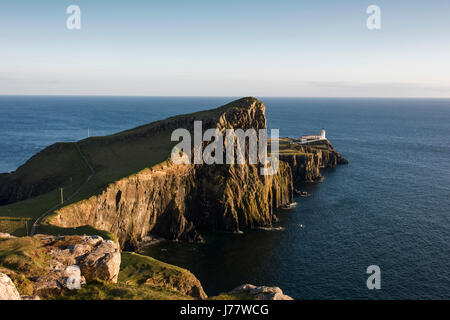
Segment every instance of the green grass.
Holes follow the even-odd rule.
[[[67,292],[60,296],[52,296],[47,299],[92,299],[96,300],[111,299],[147,299],[151,300],[160,299],[166,300],[179,299],[192,299],[194,298],[182,293],[161,280],[177,279],[179,283],[190,280],[192,275],[189,271],[157,260],[152,258],[129,252],[121,252],[122,261],[118,284],[98,280],[89,282],[79,290]],[[4,240],[0,240],[0,272],[4,272],[11,277],[22,295],[33,295],[33,284],[29,278],[48,273],[47,262],[51,257],[46,252],[52,248],[43,247],[38,239],[34,237],[23,237]],[[76,240],[76,236],[63,240],[67,246]],[[64,243],[58,242],[58,247]]]
[[[296,143],[290,143],[294,140],[290,138],[279,138],[279,155],[295,155],[310,156],[314,155],[316,150],[329,150],[329,145],[325,143],[320,143],[304,145],[300,145]],[[271,139],[269,139],[268,144],[268,149],[270,152]]]
[[[93,281],[88,283],[79,290],[68,292],[61,296],[54,296],[49,299],[67,299],[82,300],[86,299],[93,300],[120,300],[124,299],[141,300],[192,300],[193,298],[180,292],[161,281],[163,279],[172,279],[176,278],[180,281],[188,280],[192,275],[189,271],[157,260],[149,257],[130,252],[121,252],[121,267],[117,284],[101,281]]]
[[[122,258],[121,271],[119,275],[119,281],[136,284],[143,284],[147,282],[147,280],[151,278],[156,279],[168,279],[172,277],[177,277],[190,276],[191,274],[188,270],[162,262],[151,257],[129,252],[122,252]]]
[[[49,150],[44,150],[34,156],[22,166],[17,171],[11,175],[11,179],[14,179],[25,185],[28,184],[34,185],[51,180],[50,184],[57,185],[56,189],[26,200],[14,203],[8,205],[0,206],[0,220],[7,221],[7,217],[24,218],[28,218],[30,227],[37,218],[56,204],[60,203],[60,187],[64,188],[64,198],[66,199],[82,185],[89,175],[90,171],[78,152],[74,143],[57,143],[48,148]],[[0,223],[0,232],[7,232],[19,236],[26,235],[26,228],[15,228],[6,222]]]
[[[55,143],[32,157],[23,165],[10,175],[10,179],[13,179],[27,185],[32,185],[43,181],[48,182],[49,185],[63,185],[68,183],[71,179],[75,180],[80,177],[85,177],[89,175],[89,170],[85,163],[79,154],[74,143]]]
[[[15,284],[19,292],[23,295],[31,295],[33,292],[33,287],[32,283],[28,278],[32,276],[40,275],[45,273],[46,262],[49,258],[41,247],[40,243],[37,239],[29,237],[23,237],[4,240],[0,240],[0,271],[9,275]]]
[[[140,286],[119,282],[115,284],[97,280],[89,283],[84,286],[79,290],[75,290],[68,292],[63,295],[49,297],[49,299],[60,300],[192,300],[193,298],[178,293],[173,291],[166,290],[162,288],[154,288],[146,285]]]
[[[291,139],[287,138],[280,138],[279,141],[279,154],[282,155],[304,155],[308,154],[300,145],[292,143],[290,143]],[[268,144],[268,150],[270,154],[270,151],[272,139],[269,139]]]
[[[31,218],[15,217],[0,217],[0,232],[3,232],[11,234],[17,236],[27,236],[29,233],[31,229],[32,223]]]

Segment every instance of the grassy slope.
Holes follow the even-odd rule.
[[[287,138],[280,138],[279,141],[279,154],[282,155],[304,155],[306,154],[301,146],[297,144],[292,144],[290,143],[291,139]],[[268,149],[270,152],[270,143],[271,145],[270,139],[268,145]]]
[[[93,281],[89,283],[80,290],[68,292],[61,296],[53,297],[53,299],[72,299],[81,300],[85,299],[96,300],[126,299],[139,300],[170,300],[174,299],[181,300],[192,300],[193,298],[164,285],[155,284],[158,279],[165,278],[176,277],[181,279],[192,274],[189,271],[157,260],[152,258],[129,252],[122,252],[121,256],[122,260],[118,283],[114,284],[101,281]],[[150,279],[156,281],[147,281]]]
[[[23,237],[6,240],[0,240],[0,271],[10,276],[14,282],[19,291],[23,295],[31,295],[33,292],[32,282],[27,278],[37,275],[43,274],[45,271],[46,262],[49,258],[41,248],[38,240],[30,237]]]
[[[156,279],[175,277],[181,279],[192,274],[189,271],[157,260],[152,258],[129,252],[122,252],[122,260],[118,283],[114,284],[101,281],[93,281],[87,284],[80,290],[68,292],[61,296],[50,297],[50,299],[161,299],[194,299],[166,286],[154,284],[158,281],[146,281],[150,279]],[[0,271],[10,275],[22,295],[31,295],[33,291],[33,284],[28,278],[45,274],[47,262],[50,258],[45,249],[35,237],[23,237],[0,241]]]
[[[35,197],[8,205],[0,206],[0,231],[7,232],[19,236],[23,236],[27,235],[25,221],[28,221],[28,230],[30,229],[33,222],[43,213],[56,204],[60,202],[60,192],[59,187],[64,188],[64,198],[68,197],[79,188],[89,175],[90,173],[89,169],[77,150],[74,143],[58,143],[49,147],[50,151],[43,151],[34,156],[16,171],[13,175],[13,179],[19,179],[22,183],[33,185],[41,181],[52,180],[58,187],[51,191]]]
[[[92,281],[78,290],[69,292],[61,296],[52,297],[49,299],[62,300],[191,300],[194,298],[161,288],[153,288],[146,286],[141,286],[126,284],[122,282],[115,283],[108,283],[101,281]]]
[[[69,201],[65,205],[85,199],[100,192],[109,184],[146,168],[151,167],[168,159],[171,149],[178,142],[171,142],[170,137],[173,129],[168,124],[185,120],[192,125],[192,119],[210,119],[218,117],[226,110],[237,106],[234,102],[215,109],[184,115],[177,116],[145,125],[108,136],[100,137],[93,137],[79,141],[78,144],[81,150],[95,170],[95,174],[89,183],[85,185],[79,194]],[[58,143],[42,151],[34,156],[16,171],[14,175],[23,179],[24,183],[33,183],[47,179],[56,181],[58,187],[47,193],[23,201],[0,207],[0,232],[6,232],[19,236],[26,235],[25,221],[12,221],[10,217],[17,217],[27,218],[30,226],[34,220],[60,201],[59,187],[63,187],[66,197],[70,196],[86,179],[90,173],[89,169],[86,165],[76,149],[73,143]],[[61,228],[54,228],[46,226],[38,228],[38,233],[46,232],[50,234],[69,234],[73,229],[65,231]],[[61,148],[58,152],[48,152],[54,147]]]

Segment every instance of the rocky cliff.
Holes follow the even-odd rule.
[[[259,172],[260,166],[247,164],[239,165],[176,165],[168,161],[164,162],[109,184],[102,192],[87,199],[62,208],[48,220],[53,224],[63,227],[76,227],[88,224],[100,229],[114,233],[122,246],[135,246],[150,233],[169,239],[177,239],[189,241],[202,241],[198,230],[213,230],[236,231],[242,228],[269,225],[276,219],[273,210],[277,207],[293,201],[293,189],[291,169],[287,164],[281,162],[278,174],[271,176],[261,176]],[[159,123],[164,128],[152,127],[153,131],[182,128],[192,131],[194,120],[203,120],[203,129],[216,128],[223,132],[227,129],[240,128],[245,130],[266,128],[265,106],[255,98],[244,98],[212,111],[171,118]]]
[[[279,172],[272,176],[263,176],[259,174],[260,165],[245,164],[241,165],[175,165],[169,159],[172,147],[171,134],[175,129],[183,128],[193,133],[194,121],[202,121],[203,130],[215,128],[224,133],[228,129],[266,129],[265,105],[258,100],[250,97],[237,100],[216,109],[177,116],[105,137],[93,137],[74,143],[57,143],[38,153],[13,173],[0,175],[0,202],[9,203],[25,200],[26,205],[14,207],[2,206],[0,209],[8,214],[19,209],[21,214],[39,217],[45,209],[53,207],[59,200],[59,188],[64,187],[66,198],[71,197],[66,205],[47,218],[45,222],[61,227],[73,228],[87,225],[116,234],[121,246],[134,248],[150,235],[158,236],[168,239],[190,241],[202,241],[200,230],[218,230],[234,232],[244,228],[260,226],[270,226],[275,219],[274,209],[293,201],[293,181],[315,181],[321,178],[321,169],[347,162],[331,145],[327,140],[300,146],[291,139],[280,139],[280,163]],[[78,190],[76,197],[70,195]]]
[[[293,178],[295,182],[313,182],[322,179],[321,169],[328,168],[334,168],[338,165],[343,164],[348,164],[348,162],[331,144],[328,140],[324,140],[302,145],[296,145],[295,147],[291,146],[296,143],[296,139],[285,138],[281,140],[286,140],[289,147],[284,147],[290,151],[288,152],[283,152],[283,143],[281,143],[280,154],[280,160],[288,163],[292,171]]]

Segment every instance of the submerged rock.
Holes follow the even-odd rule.
[[[13,282],[6,274],[2,273],[0,273],[0,300],[21,300],[20,294],[19,293],[16,288]]]

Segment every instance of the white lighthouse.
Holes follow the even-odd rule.
[[[323,127],[322,129],[320,137],[320,139],[325,140],[326,138],[326,131]]]

